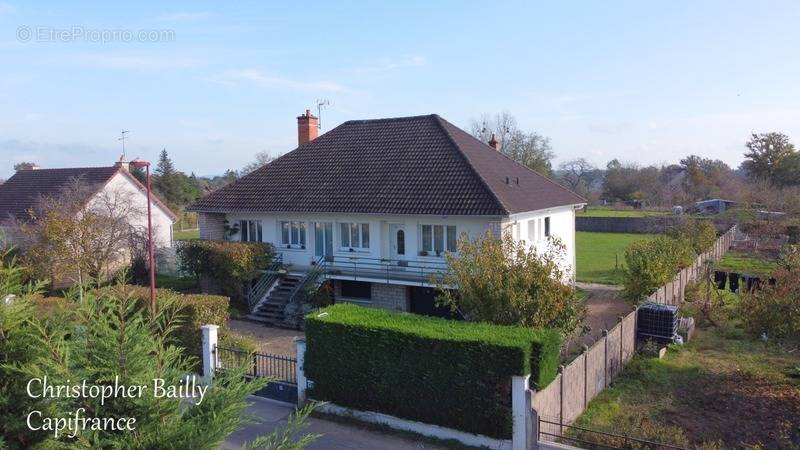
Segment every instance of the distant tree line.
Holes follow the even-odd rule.
[[[777,132],[752,134],[743,147],[745,160],[738,168],[732,168],[722,161],[691,154],[672,164],[642,166],[636,163],[613,159],[602,168],[596,167],[584,158],[571,159],[553,167],[554,152],[549,138],[534,131],[523,131],[510,113],[491,114],[471,122],[471,133],[481,141],[488,142],[493,135],[499,144],[499,151],[531,169],[551,178],[584,197],[591,203],[608,202],[668,207],[675,205],[690,205],[697,201],[712,198],[720,198],[747,203],[756,203],[773,210],[792,212],[800,212],[800,154],[787,136]]]

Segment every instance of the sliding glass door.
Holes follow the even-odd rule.
[[[333,252],[333,224],[329,222],[316,222],[314,227],[315,237],[315,254],[317,257],[326,256],[332,256]]]

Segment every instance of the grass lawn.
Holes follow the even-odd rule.
[[[187,230],[182,231],[175,229],[173,232],[173,236],[175,241],[184,240],[190,240],[199,239],[199,229]]]
[[[607,284],[621,284],[621,269],[624,263],[624,253],[627,247],[634,241],[645,239],[651,239],[657,235],[651,234],[611,233],[593,232],[576,232],[576,253],[577,281]]]
[[[181,277],[165,275],[156,275],[156,286],[159,288],[166,288],[181,292],[192,291],[197,291],[199,288],[197,279],[194,277]]]
[[[587,212],[579,211],[577,214],[578,217],[609,217],[626,218],[633,217],[637,218],[642,217],[655,217],[672,215],[670,211],[649,210],[633,209],[616,209],[608,207],[596,207],[588,207]]]
[[[663,360],[637,355],[610,388],[595,397],[575,425],[615,432],[693,448],[704,443],[715,443],[711,448],[799,448],[800,439],[800,353],[773,343],[764,343],[745,335],[742,329],[730,322],[722,322],[719,327],[707,326],[699,328],[691,341],[686,346],[672,346]]]
[[[718,269],[740,273],[763,274],[769,274],[777,268],[777,261],[766,259],[761,257],[741,252],[731,251],[724,256],[717,266]]]

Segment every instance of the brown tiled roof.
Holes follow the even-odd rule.
[[[586,202],[581,197],[508,158],[437,115],[349,121],[234,182],[206,196],[189,208],[194,211],[213,212],[334,212],[357,213],[458,215],[503,215]]]
[[[68,186],[71,181],[77,178],[90,185],[102,186],[111,179],[118,169],[117,167],[96,167],[90,168],[39,169],[33,170],[20,170],[0,186],[0,222],[12,216],[22,220],[28,219],[28,211],[34,207],[39,198],[57,195]]]
[[[0,222],[12,217],[25,221],[29,216],[29,211],[41,197],[56,196],[74,180],[78,179],[82,182],[97,188],[87,190],[88,197],[100,190],[121,169],[115,165],[110,167],[70,168],[25,170],[18,171],[4,183],[0,185]],[[154,201],[175,220],[175,215],[155,196]],[[146,189],[130,174],[126,174],[142,192]]]

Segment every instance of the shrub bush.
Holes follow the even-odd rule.
[[[180,313],[185,316],[179,328],[173,335],[177,339],[177,344],[185,348],[189,355],[201,357],[201,326],[207,324],[215,324],[220,326],[220,333],[224,332],[229,315],[228,308],[230,299],[224,296],[201,294],[180,294],[168,289],[157,289],[157,300],[175,300],[180,308]],[[149,287],[129,285],[116,285],[100,288],[94,291],[100,297],[106,296],[121,297],[132,295],[135,299],[144,304],[150,304]]]
[[[539,388],[546,386],[556,375],[559,362],[560,335],[557,330],[502,326],[483,323],[470,323],[362,307],[340,303],[306,316],[307,349],[304,366],[307,376],[314,382],[310,395],[314,398],[361,410],[380,412],[404,418],[499,438],[509,438],[512,430],[510,394],[511,376],[531,374],[531,384]]]
[[[711,221],[703,219],[683,218],[674,225],[668,232],[669,236],[679,239],[683,239],[689,242],[695,254],[700,254],[710,249],[714,244],[717,238],[716,229]]]
[[[661,286],[669,282],[680,269],[691,264],[695,256],[691,243],[683,239],[666,236],[660,236],[654,239],[637,241],[633,243],[626,249],[625,256],[626,266],[623,272],[623,280],[624,288],[622,293],[625,298],[631,301],[638,302]]]
[[[177,248],[181,269],[191,273],[198,277],[203,275],[211,277],[217,281],[225,294],[239,300],[244,298],[243,288],[246,284],[260,275],[260,270],[266,269],[274,258],[274,249],[272,245],[267,243],[260,243],[194,240],[185,242]]]
[[[584,302],[575,296],[573,287],[563,281],[570,278],[561,264],[566,260],[565,246],[556,239],[551,239],[537,251],[523,242],[515,241],[510,233],[504,233],[501,239],[488,232],[471,240],[464,236],[458,240],[458,255],[446,253],[447,271],[438,284],[437,303],[449,307],[470,321],[519,326],[557,328],[565,335],[573,333],[581,324],[585,315]],[[459,286],[457,291],[447,289],[446,286]]]
[[[760,287],[750,292],[745,292],[741,297],[738,309],[746,330],[755,336],[765,332],[769,338],[800,340],[800,286],[797,281],[800,277],[800,266],[782,265],[773,273],[774,285],[762,280]]]

